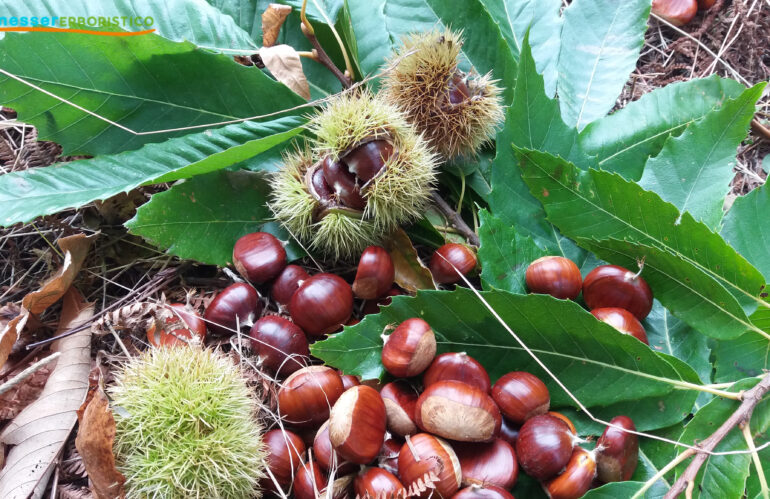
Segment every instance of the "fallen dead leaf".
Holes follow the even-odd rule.
[[[29,316],[27,311],[22,309],[22,313],[9,321],[0,333],[0,368],[4,365],[12,349],[14,344],[18,338],[19,334],[23,329]]]
[[[420,260],[416,250],[408,236],[403,230],[399,228],[388,238],[384,241],[383,246],[389,252],[395,268],[395,283],[402,288],[413,294],[419,289],[436,289],[431,273]]]
[[[91,484],[91,489],[97,499],[112,499],[126,496],[123,487],[126,478],[116,469],[113,451],[113,444],[116,430],[115,421],[106,396],[102,388],[98,387],[82,413],[82,417],[78,414],[79,426],[78,432],[75,442],[77,449],[85,465]]]
[[[285,20],[293,8],[291,6],[271,3],[262,15],[263,47],[272,47],[277,39],[281,28]]]
[[[299,95],[308,100],[310,99],[310,93],[309,84],[304,74],[300,57],[296,50],[288,45],[275,45],[277,46],[265,47],[260,48],[258,53],[264,64],[270,71],[273,76],[279,81],[283,83]]]
[[[76,412],[82,403],[87,392],[90,367],[90,353],[91,331],[87,328],[53,343],[52,350],[61,354],[39,398],[23,410],[0,434],[0,444],[13,445],[7,456],[5,467],[0,470],[0,496],[4,499],[26,499],[31,495],[36,498],[41,497],[53,469],[53,465],[77,420]],[[81,295],[73,288],[64,294],[62,314],[57,333],[77,327],[91,318],[94,312],[93,305],[85,303]]]

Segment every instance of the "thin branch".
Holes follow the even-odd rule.
[[[766,127],[755,117],[751,122],[751,126],[754,131],[765,139],[770,141],[770,130]]]
[[[53,354],[38,361],[27,368],[2,385],[0,385],[0,394],[2,394],[19,384],[36,372],[45,365],[59,357],[61,353],[59,352],[54,352]]]
[[[348,90],[352,85],[352,79],[337,68],[321,45],[316,36],[313,28],[305,15],[307,0],[304,0],[300,14],[301,20],[301,29],[306,38],[309,40],[313,47],[317,57],[317,61],[329,69],[342,84],[343,88]]]
[[[674,499],[687,490],[692,490],[699,470],[714,449],[734,427],[742,423],[748,423],[755,408],[770,389],[770,373],[767,373],[757,385],[743,394],[743,401],[739,407],[714,433],[701,443],[695,457],[684,472],[664,497],[664,499]]]
[[[448,220],[450,226],[458,230],[466,239],[471,245],[479,246],[480,242],[477,234],[473,231],[456,211],[442,198],[435,190],[432,196],[437,207]]]
[[[762,499],[770,499],[770,490],[759,455],[756,448],[749,424],[744,423],[740,425],[745,440],[746,440],[748,448],[752,451],[752,458],[757,474],[758,479],[760,484]]]

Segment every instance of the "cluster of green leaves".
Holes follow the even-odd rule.
[[[538,374],[551,388],[553,406],[571,414],[584,434],[598,434],[602,427],[581,411],[572,394],[597,418],[631,415],[639,429],[690,445],[712,432],[738,404],[692,389],[702,384],[735,382],[730,391],[749,388],[770,364],[770,309],[763,286],[770,281],[770,231],[765,214],[770,211],[770,191],[765,186],[736,201],[726,215],[723,209],[738,145],[742,142],[764,86],[749,88],[718,76],[674,84],[654,91],[608,115],[636,63],[647,25],[650,0],[575,0],[561,12],[561,0],[309,0],[307,13],[321,42],[340,68],[344,60],[331,28],[336,28],[350,54],[357,79],[375,75],[405,33],[447,26],[464,31],[463,68],[492,73],[502,84],[508,112],[491,151],[483,151],[478,159],[452,163],[452,175],[442,176],[442,189],[456,195],[461,174],[472,191],[464,207],[478,211],[482,298],[467,290],[418,292],[415,297],[396,297],[391,306],[313,347],[314,356],[366,379],[386,376],[379,360],[384,326],[415,316],[424,317],[437,332],[440,351],[466,351],[483,362],[493,378],[514,369]],[[237,65],[228,54],[255,51],[261,42],[261,14],[268,0],[169,0],[165,2],[114,0],[106,2],[79,0],[76,4],[94,15],[152,15],[158,33],[139,37],[97,37],[55,33],[11,34],[0,40],[0,103],[18,110],[19,118],[38,127],[41,137],[61,143],[66,154],[90,155],[95,158],[0,176],[0,224],[9,225],[75,207],[150,183],[176,182],[139,209],[128,228],[177,256],[225,266],[235,239],[257,229],[280,232],[267,210],[264,173],[278,167],[281,152],[301,131],[308,109],[302,99],[262,71]],[[603,261],[632,268],[644,258],[644,275],[657,300],[646,323],[651,349],[596,320],[577,303],[526,294],[524,272],[531,260],[550,253],[572,258],[585,274]],[[757,497],[762,491],[748,455],[712,457],[698,478],[702,497]],[[606,485],[589,493],[593,497],[631,497],[683,448],[643,438],[640,465],[633,482]],[[302,60],[314,99],[340,91],[340,84],[316,61]],[[0,1],[8,15],[52,14],[64,0]],[[278,41],[302,50],[310,48],[299,29],[298,0],[282,0],[296,8],[286,21]],[[407,230],[413,241],[429,245],[441,244],[428,219]],[[753,436],[766,434],[770,421],[765,403],[750,424]],[[736,429],[716,450],[745,450],[748,445]],[[645,493],[657,498],[682,471],[680,467]],[[523,479],[515,494],[535,498],[541,489]],[[770,448],[759,454],[769,470]]]

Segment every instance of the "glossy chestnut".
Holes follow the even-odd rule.
[[[379,467],[396,475],[398,474],[398,455],[403,444],[391,438],[386,440],[385,441],[377,458],[377,463]]]
[[[287,306],[291,298],[302,282],[310,278],[310,276],[302,267],[295,265],[287,265],[271,285],[271,297],[280,305]]]
[[[204,312],[204,318],[210,331],[215,334],[228,336],[236,333],[238,326],[243,328],[251,325],[261,313],[263,307],[256,290],[250,285],[243,283],[234,283],[220,292],[209,305]]]
[[[306,448],[300,436],[288,430],[274,429],[264,434],[263,439],[267,452],[267,466],[279,484],[284,487],[291,483],[297,469],[304,460]]]
[[[690,22],[696,15],[698,8],[698,0],[653,0],[652,5],[652,12],[658,16],[666,20],[676,26],[682,26]]]
[[[492,388],[492,397],[502,413],[513,422],[520,425],[530,418],[547,412],[550,406],[550,396],[546,385],[536,376],[530,373],[521,371],[515,371],[506,374],[499,379]]]
[[[516,482],[518,475],[518,465],[515,452],[512,446],[502,439],[497,438],[488,443],[458,443],[453,446],[461,466],[463,485],[479,485],[484,486],[493,485],[506,489],[512,488]]]
[[[415,422],[423,430],[448,439],[464,442],[489,442],[499,434],[502,421],[499,409],[489,395],[475,387],[458,381],[439,381],[428,386],[419,397],[415,409]]]
[[[294,294],[289,303],[289,312],[294,322],[304,330],[309,336],[320,336],[334,332],[347,322],[353,311],[353,297],[350,285],[341,278],[332,274],[322,273],[313,276],[303,282]]]
[[[313,456],[322,469],[327,472],[335,470],[335,476],[342,476],[356,471],[358,467],[356,464],[345,461],[337,454],[333,447],[329,438],[329,421],[326,421],[318,430],[312,443],[313,452]]]
[[[392,301],[392,297],[404,294],[402,291],[395,287],[393,287],[387,292],[385,296],[380,298],[377,300],[366,300],[362,309],[362,315],[374,314],[379,313],[381,307],[390,305]]]
[[[650,344],[643,326],[635,316],[625,309],[614,307],[591,309],[591,313],[598,319],[610,325],[620,332],[634,337],[646,344]]]
[[[303,331],[291,321],[275,315],[269,315],[261,318],[255,322],[250,331],[251,346],[253,351],[260,361],[260,366],[280,377],[288,376],[306,365],[309,354],[309,348],[307,339]]]
[[[530,292],[540,294],[549,294],[560,299],[575,299],[580,294],[582,285],[582,277],[579,269],[575,263],[567,258],[556,256],[544,256],[533,261],[525,271],[525,282]]]
[[[386,295],[391,288],[395,278],[395,267],[389,253],[383,248],[379,246],[369,246],[363,252],[359,261],[355,278],[352,287],[353,292],[357,298],[368,300],[372,300]]]
[[[477,258],[473,251],[466,246],[456,243],[447,243],[436,250],[430,259],[429,268],[435,281],[440,284],[450,284],[459,282],[462,280],[458,272],[466,277],[477,266]]]
[[[394,154],[394,148],[393,144],[386,140],[371,140],[358,146],[348,153],[343,156],[342,160],[346,165],[349,171],[355,175],[362,184],[369,182],[380,173],[388,160]]]
[[[379,393],[372,388],[365,385],[359,385],[349,389],[340,396],[332,408],[329,420],[329,437],[333,447],[342,458],[355,464],[366,464],[371,462],[377,457],[385,439],[386,427],[386,418],[385,405]]]
[[[207,330],[205,321],[191,308],[181,303],[171,303],[162,312],[163,318],[152,322],[146,331],[148,340],[151,345],[156,347],[165,346],[183,346],[192,343],[202,343],[206,337]]]
[[[403,445],[399,453],[398,464],[398,476],[402,484],[417,497],[426,498],[437,493],[442,497],[450,497],[460,488],[462,476],[459,460],[451,446],[444,440],[426,433],[420,433],[409,437],[409,441]],[[434,473],[438,479],[435,483],[435,489],[419,487],[419,483],[428,473]]]
[[[308,366],[297,371],[287,378],[278,392],[278,410],[288,423],[302,427],[316,427],[328,419],[332,407],[343,392],[342,380],[335,370],[325,366]]]
[[[624,309],[628,311],[641,321],[649,314],[653,303],[653,297],[651,289],[643,278],[627,269],[613,265],[602,265],[591,271],[586,277],[583,283],[583,297],[589,310],[600,308],[615,307]]]
[[[363,210],[366,206],[367,201],[362,194],[355,177],[342,162],[333,160],[330,155],[322,159],[322,167],[325,180],[337,196],[343,205],[356,210]]]
[[[320,466],[314,461],[309,461],[300,465],[297,470],[293,486],[293,491],[295,499],[316,499],[323,496],[318,495],[327,487],[327,479],[320,470]]]
[[[477,485],[472,485],[461,490],[451,497],[454,499],[514,499],[514,496],[509,492],[499,487],[493,486],[486,486],[482,487]]]
[[[340,374],[343,384],[344,389],[346,390],[354,386],[357,386],[361,384],[359,380],[356,376],[350,375],[345,375],[340,372]]]
[[[501,427],[500,433],[498,437],[504,440],[508,443],[515,448],[516,441],[518,437],[520,426],[513,423],[505,417],[503,417]]]
[[[425,372],[423,376],[423,383],[426,388],[437,381],[450,380],[460,381],[470,385],[475,386],[487,394],[490,390],[491,386],[490,378],[483,366],[477,361],[470,356],[463,352],[449,352],[437,356]]]
[[[436,339],[433,331],[427,322],[419,318],[410,318],[399,324],[395,329],[385,340],[381,355],[383,367],[392,375],[403,378],[415,376],[423,372],[431,363],[435,357],[436,351]]]
[[[581,497],[589,490],[597,472],[597,464],[593,453],[586,450],[580,447],[575,447],[564,471],[556,477],[546,481],[543,485],[548,494],[551,499],[577,499]]]
[[[388,431],[397,435],[404,436],[413,434],[417,432],[417,428],[414,418],[416,403],[419,395],[417,391],[404,381],[397,380],[383,386],[380,393],[385,405],[387,418],[387,425]]]
[[[381,468],[373,467],[368,467],[359,472],[354,481],[354,489],[356,496],[364,499],[395,498],[399,492],[404,490],[404,487],[394,474]]]
[[[265,232],[257,232],[244,235],[236,241],[233,250],[233,264],[241,276],[253,283],[262,284],[276,277],[284,268],[287,262],[286,253],[282,243],[273,235]]]
[[[637,435],[622,430],[625,429],[635,431],[635,425],[628,416],[617,416],[610,421],[611,424],[619,426],[623,429],[615,428],[611,426],[607,427],[597,442],[596,453],[598,472],[598,477],[602,482],[624,481],[629,480],[637,467],[639,444]]]
[[[519,465],[529,475],[539,480],[544,481],[553,477],[563,470],[572,455],[574,444],[574,439],[567,425],[562,420],[543,413],[528,420],[522,425],[515,447]]]
[[[561,420],[566,423],[570,431],[573,435],[577,436],[577,432],[576,428],[572,422],[568,417],[561,413],[553,411],[550,411],[546,413],[551,416],[555,417]]]

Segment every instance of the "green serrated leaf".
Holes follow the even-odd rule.
[[[702,118],[714,109],[720,107],[726,99],[738,97],[746,88],[736,81],[714,75],[708,78],[678,82],[655,89],[610,115],[589,124],[580,134],[580,142],[586,153],[597,157],[597,165],[600,169],[616,172],[630,180],[640,180],[647,159],[658,154],[669,137],[680,135],[689,125]]]
[[[609,499],[630,498],[644,486],[644,482],[634,481],[627,481],[623,482],[612,482],[590,490],[582,497],[586,499]],[[645,499],[659,499],[664,497],[668,489],[661,484],[656,484],[642,496]]]
[[[644,41],[651,4],[651,0],[575,0],[565,9],[559,58],[557,89],[559,95],[562,115],[566,124],[582,129],[591,122],[604,116],[615,104],[616,99],[634,68]]]
[[[770,221],[767,216],[770,211],[770,187],[765,184],[747,194],[736,199],[732,207],[725,217],[721,235],[731,246],[737,250],[764,275],[766,282],[770,282],[770,233]]]
[[[517,295],[501,291],[490,291],[481,294],[519,337],[584,404],[601,416],[611,418],[625,409],[634,409],[636,427],[647,429],[670,425],[682,419],[691,409],[698,393],[674,388],[684,381],[697,383],[697,376],[689,366],[675,358],[656,353],[637,340],[599,321],[574,302],[558,300],[546,295]],[[436,333],[439,351],[464,351],[485,365],[493,381],[512,369],[530,371],[543,379],[549,387],[553,408],[567,407],[575,405],[521,346],[489,313],[470,290],[458,287],[454,292],[436,291],[419,291],[415,297],[398,296],[377,315],[368,315],[361,323],[312,346],[312,354],[329,364],[366,379],[383,377],[384,371],[381,363],[382,333],[386,326],[413,317],[421,317],[429,323]]]
[[[153,34],[129,37],[113,37],[66,33],[10,34],[0,41],[0,68],[58,96],[137,132],[146,132],[215,123],[271,113],[300,114],[301,110],[283,111],[305,102],[302,98],[256,69],[237,64],[230,57],[201,50],[190,42],[175,43]],[[158,142],[188,133],[192,130],[135,135],[48,96],[6,75],[0,75],[0,102],[18,112],[20,119],[38,127],[40,139],[55,141],[63,146],[64,154],[108,154],[137,148],[147,143]]]
[[[692,124],[678,137],[669,137],[660,153],[646,163],[640,184],[643,188],[657,192],[663,199],[673,204],[681,211],[686,211],[712,229],[717,229],[722,218],[724,199],[730,189],[730,182],[734,175],[733,170],[737,148],[746,137],[748,128],[756,110],[756,102],[761,97],[765,84],[758,84],[742,93],[738,98],[728,100],[720,108],[708,114],[701,120]]]
[[[288,140],[301,132],[302,119],[294,116],[263,123],[245,122],[172,139],[160,144],[148,144],[138,150],[23,171],[9,173],[0,177],[0,225],[6,226],[30,220],[38,216],[55,213],[67,208],[76,208],[95,200],[105,199],[121,192],[126,192],[143,184],[161,181],[166,182],[222,169],[255,155]]]
[[[729,382],[741,377],[754,376],[761,374],[765,370],[770,369],[770,340],[758,334],[746,334],[734,340],[717,342],[713,347],[714,363],[716,369],[715,382]],[[758,309],[750,318],[753,324],[770,334],[770,309]]]

